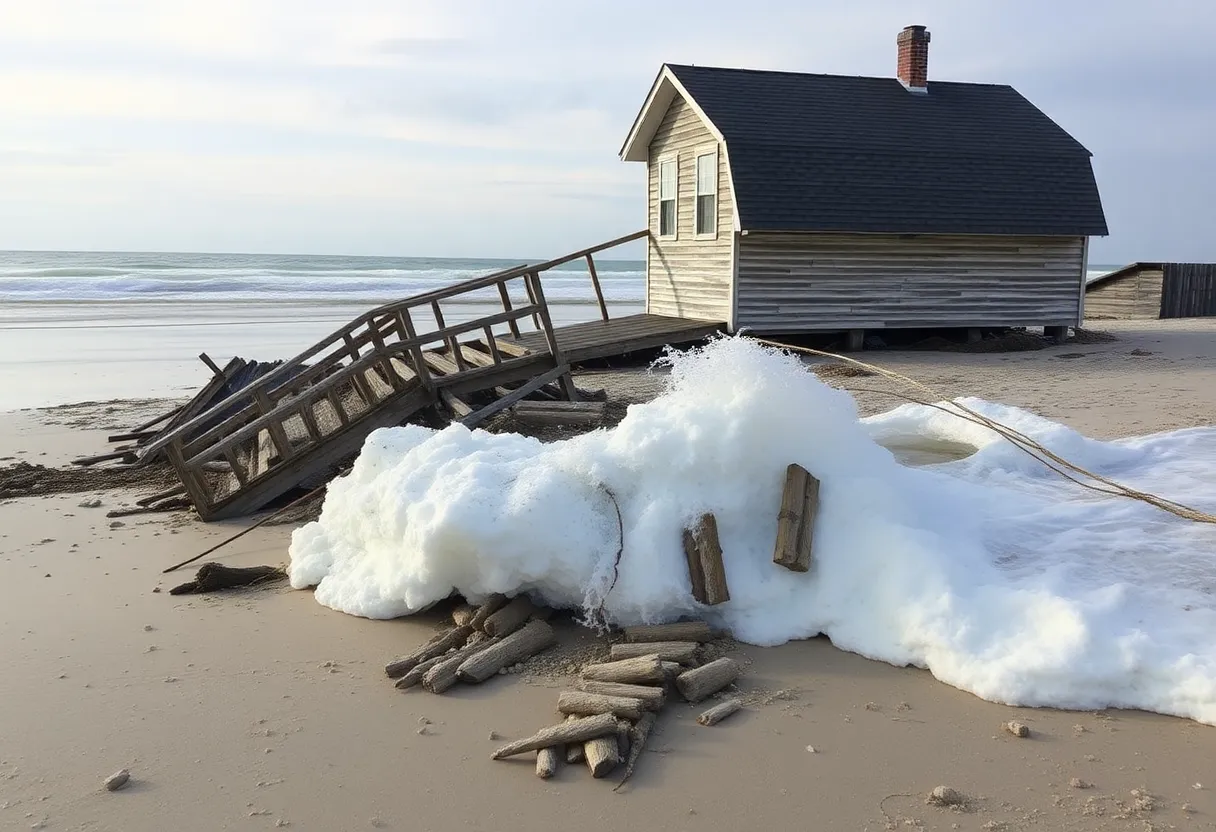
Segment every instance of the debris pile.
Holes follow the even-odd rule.
[[[702,663],[705,644],[719,637],[705,621],[692,621],[662,625],[626,627],[623,642],[611,645],[608,661],[587,663],[580,670],[575,688],[559,692],[556,709],[561,719],[528,737],[501,746],[491,756],[496,760],[527,753],[535,754],[537,776],[546,779],[554,776],[563,763],[585,763],[594,778],[604,778],[623,764],[622,785],[631,775],[668,697],[676,693],[689,703],[699,703],[734,684],[742,671],[737,662],[726,656]],[[390,661],[384,669],[399,690],[420,687],[432,693],[442,693],[458,683],[479,684],[496,675],[514,672],[522,662],[557,645],[556,633],[546,620],[551,612],[522,595],[511,599],[496,594],[476,609],[463,604],[453,612],[454,627],[439,634],[407,656]],[[729,699],[706,710],[698,718],[699,725],[714,726],[742,708],[741,699]]]

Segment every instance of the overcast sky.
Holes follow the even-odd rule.
[[[544,257],[644,226],[644,166],[619,162],[616,153],[662,61],[892,77],[898,29],[915,22],[931,29],[930,79],[1012,84],[1091,150],[1111,233],[1090,248],[1094,264],[1145,259],[1216,261],[1216,1],[1058,0],[830,0],[581,1],[553,0],[0,0],[0,249],[91,249]]]

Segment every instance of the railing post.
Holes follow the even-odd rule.
[[[537,328],[542,330],[550,353],[554,359],[555,367],[560,367],[566,364],[564,357],[556,336],[538,272],[533,270],[528,276],[526,284],[529,288],[529,295],[539,308],[538,313],[541,325]],[[568,371],[561,376],[560,382],[568,401],[579,401],[578,392],[571,375]]]
[[[605,301],[592,254],[588,253],[586,256],[586,260],[590,276],[601,313],[602,319],[605,322],[609,320],[609,315]]]
[[[414,365],[413,369],[423,386],[429,390],[433,389],[433,383],[422,352],[409,308],[397,312],[398,323],[407,340],[409,352]]]
[[[512,303],[505,280],[498,282],[498,287],[503,306],[504,313],[513,311]],[[508,320],[508,325],[513,337],[517,339],[521,336],[517,321],[514,319]]]

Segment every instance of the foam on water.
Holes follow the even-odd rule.
[[[384,619],[418,611],[458,590],[474,601],[489,592],[530,592],[553,605],[605,609],[617,624],[652,623],[688,614],[705,617],[752,644],[771,645],[825,633],[841,648],[893,664],[925,666],[943,681],[999,702],[1072,708],[1133,707],[1216,722],[1216,527],[1187,522],[1135,501],[1099,495],[1067,483],[992,432],[931,408],[911,405],[862,421],[849,394],[819,383],[797,359],[740,339],[723,339],[673,360],[667,393],[655,401],[634,407],[616,428],[549,445],[516,435],[494,435],[453,426],[438,432],[416,426],[372,433],[351,473],[331,485],[321,517],[292,535],[290,576],[294,587],[315,586],[318,602],[355,615]],[[1085,468],[1210,511],[1216,510],[1216,429],[1207,428],[1101,443],[1024,411],[971,399],[967,405],[1016,428]],[[800,462],[823,482],[812,571],[792,574],[770,562],[784,471],[789,462]],[[703,609],[691,596],[679,532],[707,510],[717,517],[731,595],[729,603]],[[881,443],[906,446],[935,442],[978,449],[965,459],[919,469],[902,465]],[[619,505],[624,531],[618,582],[608,593],[619,536],[611,491]]]

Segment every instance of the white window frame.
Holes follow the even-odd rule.
[[[694,187],[693,202],[693,230],[695,239],[702,240],[714,240],[718,238],[720,186],[719,147],[715,144],[699,148],[695,152],[693,170]],[[713,192],[714,202],[713,227],[712,232],[698,233],[700,208],[700,197],[711,195],[701,193],[699,189],[700,184],[698,167],[699,159],[707,156],[713,156],[714,179],[713,177],[714,188]]]
[[[663,240],[678,240],[679,234],[679,181],[680,177],[678,153],[671,153],[659,157],[657,161],[658,177],[656,216],[656,238]],[[662,196],[663,166],[669,163],[674,166],[675,174],[675,193],[672,199],[675,209],[674,213],[672,233],[668,234],[662,234],[662,209],[664,200]]]

